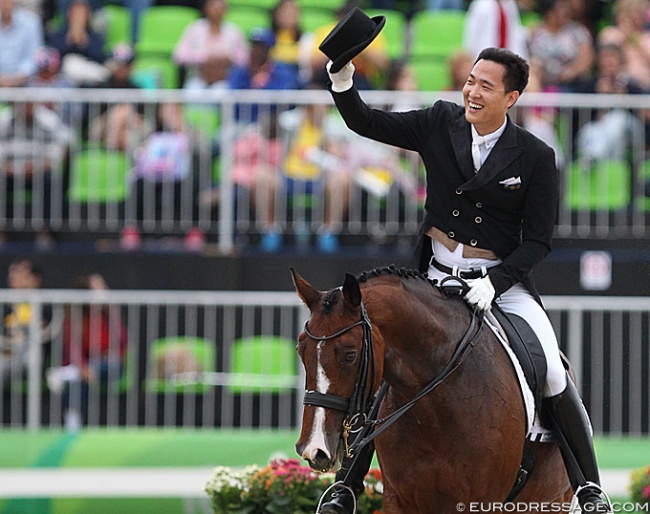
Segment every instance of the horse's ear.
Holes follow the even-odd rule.
[[[360,289],[359,284],[357,280],[352,274],[346,273],[344,283],[342,288],[344,299],[354,308],[358,308],[361,302],[362,298]]]
[[[290,269],[294,286],[298,295],[305,304],[311,311],[320,294],[318,290],[317,290],[291,267]]]

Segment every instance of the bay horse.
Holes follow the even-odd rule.
[[[527,430],[527,421],[523,399],[513,366],[500,342],[489,327],[476,331],[467,345],[473,317],[472,311],[461,296],[449,294],[417,271],[385,267],[362,273],[357,278],[347,273],[342,287],[320,292],[291,268],[292,278],[298,295],[310,310],[310,316],[298,340],[297,350],[305,370],[306,397],[300,434],[296,446],[297,453],[317,472],[338,470],[347,448],[352,404],[364,404],[384,380],[389,386],[380,406],[379,419],[384,420],[413,399],[443,370],[448,370],[434,389],[420,397],[385,429],[374,441],[383,479],[383,505],[385,514],[426,514],[459,512],[461,502],[469,512],[472,502],[481,502],[479,509],[486,509],[488,504],[505,501],[517,477]],[[519,504],[570,502],[573,495],[559,449],[555,443],[539,443],[534,472],[515,500]],[[453,368],[448,365],[457,353],[462,340],[468,348],[461,361]]]

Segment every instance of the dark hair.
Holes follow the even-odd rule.
[[[273,33],[277,35],[279,31],[279,24],[277,18],[277,14],[278,12],[284,4],[294,0],[279,0],[275,6],[270,10],[271,25],[271,29]],[[296,30],[295,34],[293,36],[296,42],[302,37],[303,31],[299,20]]]
[[[529,75],[529,65],[526,60],[509,50],[501,48],[486,48],[480,52],[474,64],[480,60],[486,60],[495,62],[504,66],[505,70],[503,79],[506,93],[515,90],[521,94],[528,83]]]

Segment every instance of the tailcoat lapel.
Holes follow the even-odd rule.
[[[471,146],[472,138],[470,125],[463,114],[452,123],[450,125],[449,131],[453,149],[462,174],[466,181],[474,177],[474,170],[471,152]]]

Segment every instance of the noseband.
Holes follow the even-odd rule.
[[[359,415],[365,413],[370,409],[373,398],[372,387],[375,381],[374,347],[372,337],[372,327],[364,304],[361,301],[361,319],[331,335],[323,336],[316,336],[308,329],[308,322],[305,323],[304,330],[308,337],[319,342],[336,339],[358,326],[362,326],[363,332],[362,345],[359,369],[357,375],[354,389],[352,395],[348,398],[312,390],[305,391],[303,405],[308,406],[321,407],[335,410],[346,413],[346,417],[343,423],[344,429],[343,437],[346,445],[346,452],[349,453],[347,440],[350,432],[356,423],[366,421],[359,419]]]

